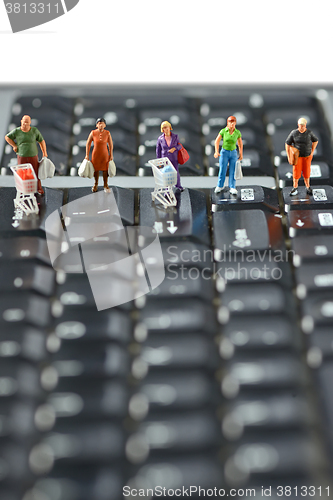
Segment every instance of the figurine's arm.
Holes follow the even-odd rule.
[[[240,137],[237,142],[238,143],[239,151],[239,160],[242,160],[243,158],[243,143],[241,137]]]
[[[157,140],[156,149],[156,158],[161,158],[161,144],[159,139]]]
[[[89,156],[91,144],[93,140],[93,137],[92,132],[91,132],[88,137],[86,145],[86,154],[85,159],[89,160]]]
[[[311,159],[312,159],[314,152],[318,144],[318,141],[312,143],[311,154]]]
[[[113,160],[113,143],[111,135],[111,133],[109,133],[108,143],[109,149],[109,161]]]
[[[48,156],[47,153],[46,144],[44,139],[43,141],[39,142],[39,145],[41,149],[43,156],[43,157],[47,157]]]
[[[214,158],[218,158],[220,156],[219,151],[219,145],[222,137],[219,133],[215,140],[215,149]]]
[[[18,148],[15,142],[6,135],[5,138],[6,142],[12,147],[15,153],[16,153]]]

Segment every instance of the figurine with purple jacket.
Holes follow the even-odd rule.
[[[180,144],[178,135],[172,132],[172,128],[171,124],[167,121],[163,121],[161,125],[161,130],[162,134],[158,138],[156,148],[156,158],[168,158],[177,171],[177,179],[176,190],[180,191],[184,191],[180,181],[179,167],[178,156],[179,151],[182,149],[182,145]]]

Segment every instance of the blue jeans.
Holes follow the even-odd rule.
[[[224,185],[227,170],[228,162],[229,164],[229,188],[235,188],[236,182],[234,178],[235,171],[235,167],[238,156],[237,155],[237,149],[230,151],[226,150],[222,148],[220,153],[219,162],[220,167],[219,170],[218,182],[217,186],[222,188]]]

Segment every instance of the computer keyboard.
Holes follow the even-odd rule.
[[[0,500],[108,500],[167,497],[301,498],[329,498],[333,496],[333,183],[333,89],[312,86],[188,85],[153,86],[145,85],[104,86],[74,85],[0,88],[0,137],[20,124],[21,117],[28,113],[45,138],[48,154],[57,169],[54,178],[42,181],[46,196],[38,197],[39,215],[26,215],[13,207],[16,190],[11,168],[17,162],[11,147],[3,141],[0,186]],[[109,181],[124,228],[151,227],[159,238],[166,278],[150,292],[118,306],[98,311],[89,278],[72,255],[61,254],[54,269],[49,254],[46,231],[48,216],[91,194],[92,180],[78,177],[78,168],[85,155],[85,142],[99,115],[105,118],[113,140],[117,175]],[[177,206],[165,209],[150,198],[155,183],[148,160],[154,159],[156,142],[163,120],[169,120],[191,158],[179,169],[185,191],[176,193]],[[244,142],[243,179],[236,182],[237,196],[231,196],[228,190],[214,194],[219,166],[213,155],[215,138],[229,115],[235,115]],[[285,139],[303,115],[319,140],[311,170],[312,195],[308,195],[301,179],[298,196],[291,196],[292,170],[285,153]],[[75,238],[82,236],[86,225],[95,222],[75,216]],[[68,230],[65,214],[61,223]]]

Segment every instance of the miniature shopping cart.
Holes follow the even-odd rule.
[[[171,162],[168,158],[162,158],[158,159],[150,160],[148,162],[152,168],[153,173],[155,181],[155,190],[151,193],[153,201],[157,200],[165,207],[176,206],[177,202],[176,198],[172,189],[172,187],[176,185],[177,181],[177,172]]]
[[[13,172],[14,176],[15,185],[17,190],[17,194],[14,200],[14,204],[15,208],[20,209],[27,215],[33,213],[38,214],[39,210],[36,198],[34,193],[37,191],[37,178],[31,163],[22,164],[10,167]]]

